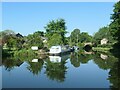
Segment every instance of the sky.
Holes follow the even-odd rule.
[[[27,35],[39,30],[41,31],[45,31],[44,27],[49,23],[49,21],[58,19],[62,18],[65,19],[67,30],[69,33],[65,36],[69,36],[71,31],[72,31],[76,28],[80,29],[81,32],[87,32],[91,35],[92,35],[99,30],[99,28],[109,25],[110,21],[111,23],[110,17],[113,12],[113,7],[115,3],[116,2],[3,2],[2,5],[2,30],[6,30],[7,29],[15,31],[16,33],[20,33],[23,35]]]

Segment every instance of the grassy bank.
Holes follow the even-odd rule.
[[[101,47],[92,47],[93,52],[94,51],[105,52],[109,52],[111,48]]]

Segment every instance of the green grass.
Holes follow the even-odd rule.
[[[111,48],[101,47],[92,47],[92,50],[95,51],[106,52],[110,51]]]

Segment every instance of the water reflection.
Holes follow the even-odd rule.
[[[5,70],[10,71],[14,69],[16,67],[21,67],[19,66],[23,64],[23,62],[18,59],[16,60],[10,57],[11,58],[6,58],[2,60],[2,65],[4,65],[5,69]]]
[[[87,64],[91,59],[100,69],[105,70],[109,70],[109,75],[107,79],[109,80],[111,84],[110,85],[111,88],[119,88],[120,84],[120,73],[118,72],[120,67],[120,60],[117,59],[119,58],[116,58],[109,53],[110,54],[95,52],[73,52],[71,53],[66,55],[58,56],[40,56],[34,57],[36,56],[27,57],[27,58],[23,56],[24,57],[12,56],[5,58],[4,56],[2,62],[3,69],[4,69],[9,72],[13,70],[17,67],[21,68],[20,67],[23,63],[27,63],[26,69],[31,73],[38,76],[43,73],[41,73],[42,69],[44,73],[42,74],[46,75],[49,80],[51,80],[63,83],[64,82],[66,81],[67,77],[66,75],[69,70],[67,62],[68,63],[70,63],[73,67],[77,68],[81,67],[82,64]]]
[[[39,59],[40,60],[36,59],[34,59],[31,61],[26,62],[28,63],[27,69],[35,75],[38,75],[41,71],[43,67],[44,61]],[[34,61],[34,62],[33,63],[33,61]],[[37,62],[36,63],[36,61],[37,61]]]
[[[104,55],[104,59],[103,56],[101,59],[101,54],[102,53],[95,53],[94,57],[92,58],[94,58],[94,62],[99,66],[99,68],[106,70],[111,69],[113,67],[114,63],[118,61],[118,59],[111,55],[112,54],[108,55],[103,54],[102,55]]]
[[[100,57],[104,60],[105,60],[109,57],[108,56],[104,54],[100,54]]]
[[[58,81],[59,82],[63,82],[65,79],[65,74],[67,71],[67,67],[65,66],[67,58],[69,57],[65,56],[61,57],[59,56],[49,56],[49,58],[50,59],[46,60],[45,67],[46,70],[45,73],[49,79]]]
[[[109,73],[109,77],[108,80],[110,81],[111,85],[110,86],[112,90],[114,90],[116,88],[119,90],[120,90],[120,60],[117,62],[115,62]]]
[[[54,63],[56,63],[59,62],[57,63],[61,62],[61,57],[59,56],[49,56],[49,60]]]

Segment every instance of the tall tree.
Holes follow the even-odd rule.
[[[113,43],[114,41],[112,35],[111,35],[109,27],[104,27],[100,28],[98,32],[97,31],[93,37],[93,43],[98,44],[96,45],[100,44],[100,42],[103,38],[107,38],[109,42],[109,43]]]
[[[92,36],[91,36],[86,32],[82,32],[80,35],[80,41],[81,43],[86,42],[91,42],[92,40]]]
[[[65,35],[67,32],[66,31],[65,20],[63,19],[59,19],[55,21],[55,20],[50,21],[45,27],[46,31],[46,36],[48,39],[48,41],[51,40],[51,36],[53,36],[55,34],[59,34],[61,38],[61,43],[59,44],[64,44],[65,42]]]
[[[118,2],[114,5],[113,13],[114,12],[111,17],[112,21],[111,25],[110,23],[111,32],[115,39],[119,41],[120,43],[120,1]]]
[[[118,1],[114,6],[113,12],[114,12],[111,17],[112,21],[110,25],[111,34],[112,34],[115,40],[117,40],[117,42],[114,46],[114,50],[115,49],[119,51],[120,43],[120,1]]]
[[[62,39],[61,35],[60,35],[56,33],[55,35],[54,33],[48,41],[48,47],[56,45],[61,45],[62,42],[63,44]]]
[[[29,34],[26,38],[26,43],[24,45],[25,47],[29,47],[30,48],[32,46],[39,46],[37,47],[42,48],[43,47],[43,43],[41,37],[42,36],[44,35],[40,33],[43,33],[38,31],[32,34]]]
[[[77,45],[79,41],[80,37],[80,30],[78,29],[74,29],[71,33],[69,43],[70,41],[70,46]]]

